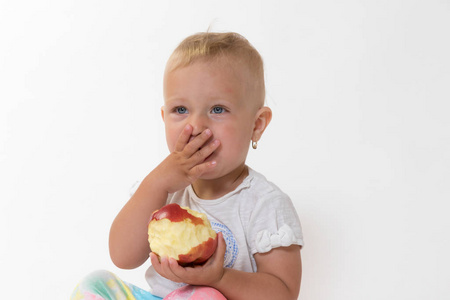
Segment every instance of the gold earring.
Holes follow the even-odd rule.
[[[259,142],[253,141],[252,142],[252,147],[253,149],[257,149],[258,143]]]

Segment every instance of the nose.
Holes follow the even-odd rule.
[[[195,115],[191,117],[189,121],[190,124],[193,128],[192,136],[196,136],[203,132],[204,130],[208,128],[208,120],[206,116],[200,115]]]

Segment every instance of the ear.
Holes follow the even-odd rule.
[[[268,107],[263,107],[258,110],[258,111],[255,118],[254,127],[252,135],[252,141],[254,142],[258,142],[262,135],[265,130],[269,124],[272,118],[272,112],[270,108]]]
[[[161,108],[161,116],[164,123],[165,118],[164,120],[165,116],[164,107],[163,105]]]

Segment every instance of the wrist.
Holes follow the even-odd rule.
[[[220,290],[223,285],[223,281],[224,282],[228,272],[231,269],[223,267],[219,273],[214,279],[213,281],[208,284],[208,286],[215,288],[215,289]]]
[[[170,189],[170,185],[166,179],[165,179],[156,169],[151,172],[144,178],[143,183],[144,184],[146,189],[150,191],[152,196],[159,195],[164,196],[165,200],[166,199],[168,194],[169,194]]]

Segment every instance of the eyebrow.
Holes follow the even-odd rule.
[[[216,95],[211,95],[213,96],[208,97],[210,102],[218,102],[214,104],[230,105],[234,102],[229,100],[225,97]],[[165,104],[169,104],[173,102],[186,102],[190,100],[188,98],[175,96],[170,98],[165,98],[164,101]]]
[[[165,104],[169,104],[175,102],[186,102],[187,100],[186,98],[180,97],[173,97],[166,99],[165,97],[164,102]]]

